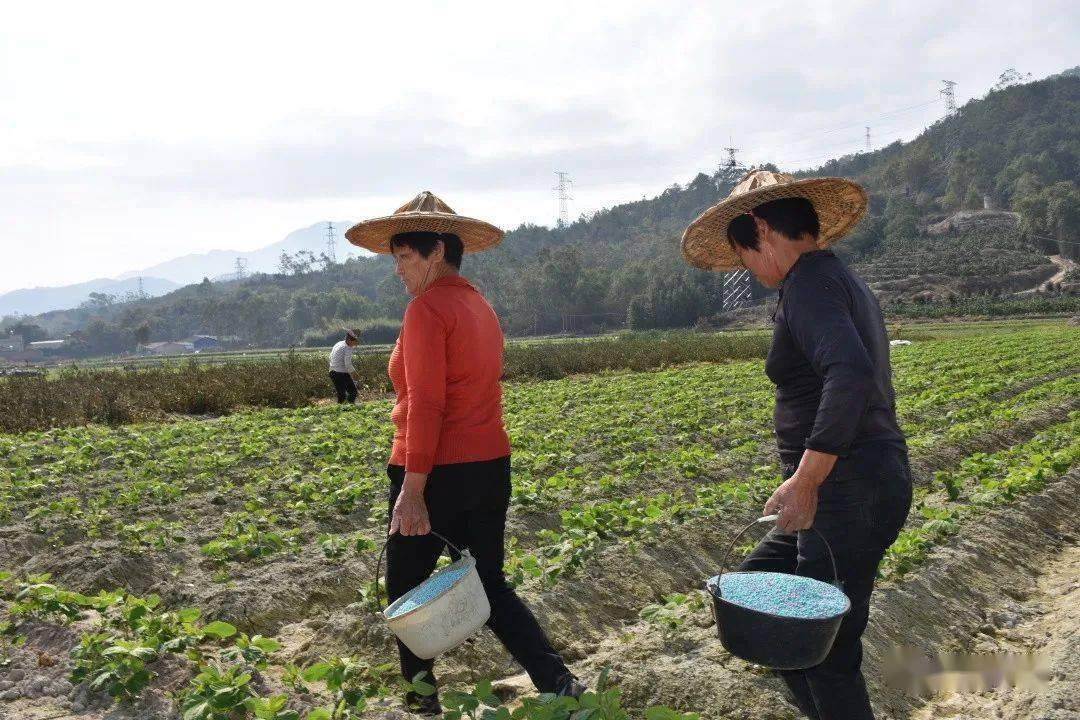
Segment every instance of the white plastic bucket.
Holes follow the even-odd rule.
[[[482,627],[490,617],[490,604],[476,568],[476,561],[467,551],[458,551],[461,556],[459,560],[439,570],[422,583],[396,600],[380,613],[391,631],[419,658],[429,659],[458,646]],[[433,583],[438,583],[441,576],[466,570],[464,574],[438,594],[413,609],[395,615],[395,611],[419,593],[425,593],[426,587]],[[432,533],[456,550],[454,545],[437,533]],[[376,578],[376,584],[382,559],[381,553]]]

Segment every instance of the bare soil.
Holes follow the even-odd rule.
[[[978,650],[985,653],[1036,653],[1044,657],[1050,676],[1043,686],[1006,685],[980,692],[954,693],[934,697],[912,715],[912,720],[963,720],[969,718],[1037,718],[1049,720],[1066,720],[1080,717],[1080,572],[1080,545],[1073,543],[1051,561],[1034,585],[1031,596],[1019,603],[1006,595],[994,606],[985,608],[987,622],[977,642]]]
[[[933,718],[1015,718],[1019,720],[1057,720],[1079,717],[1080,659],[1075,651],[1080,634],[1080,548],[1075,519],[1080,511],[1080,473],[1075,471],[1038,493],[964,526],[960,534],[934,552],[928,564],[899,583],[888,585],[876,592],[866,640],[866,670],[879,718],[922,720]],[[630,708],[659,704],[699,711],[704,718],[788,720],[797,716],[777,678],[726,653],[715,636],[707,609],[695,614],[685,628],[667,633],[638,619],[634,610],[668,592],[692,589],[717,569],[719,538],[728,537],[726,522],[689,526],[681,535],[633,556],[613,549],[584,576],[545,593],[527,592],[526,598],[581,677],[593,682],[603,666],[610,666]],[[182,663],[162,669],[148,698],[134,707],[110,706],[105,698],[66,684],[67,656],[77,631],[34,622],[27,633],[27,642],[0,671],[0,692],[14,700],[0,706],[0,719],[44,719],[122,720],[175,717],[163,693],[193,671]],[[958,694],[924,700],[883,682],[883,663],[894,646],[917,646],[925,652],[964,651],[977,654],[1028,649],[1045,652],[1055,670],[1043,690],[1002,689],[991,692]],[[370,612],[353,603],[328,614],[313,612],[305,620],[280,627],[286,658],[300,661],[335,652],[393,653],[389,638]],[[501,677],[500,692],[510,697],[532,688],[486,630],[473,641],[440,660],[437,670],[444,681],[468,681],[478,676]]]

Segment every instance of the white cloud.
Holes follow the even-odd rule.
[[[746,160],[808,165],[861,147],[864,124],[871,124],[874,142],[910,137],[941,114],[938,103],[887,114],[935,98],[943,78],[959,81],[961,100],[985,91],[1006,66],[1041,76],[1074,64],[1080,9],[1075,2],[944,4],[919,0],[887,3],[698,2],[352,3],[22,3],[7,9],[0,33],[0,290],[117,274],[181,254],[214,248],[251,249],[325,217],[358,217],[386,212],[423,187],[441,193],[456,209],[510,226],[553,219],[553,170],[567,170],[575,180],[575,212],[633,199],[715,167],[731,137]]]

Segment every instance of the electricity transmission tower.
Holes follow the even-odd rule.
[[[146,299],[146,293],[145,291],[143,277],[139,276],[137,279],[137,298],[140,300]]]
[[[327,247],[326,254],[330,264],[336,264],[336,240],[333,222],[327,222],[327,238],[326,245]]]
[[[957,108],[955,96],[955,89],[958,83],[948,80],[943,80],[944,88],[940,90],[940,94],[944,97],[946,105],[946,116],[951,116],[957,112]]]
[[[722,148],[727,152],[727,158],[722,167],[729,170],[733,170],[742,166],[737,162],[736,154],[739,149],[734,147],[729,146],[729,147]]]
[[[750,271],[744,268],[724,274],[722,292],[722,307],[725,312],[748,306],[751,302],[751,294]]]
[[[871,140],[870,127],[866,125],[865,129],[866,151],[869,152],[871,151]]]
[[[730,182],[734,183],[743,167],[737,159],[736,154],[739,149],[734,147],[729,137],[729,146],[722,149],[726,152],[727,156],[725,160],[720,163],[717,174],[718,183]]]
[[[240,281],[245,277],[246,273],[247,262],[246,258],[240,257],[235,258],[235,280]]]
[[[722,297],[722,311],[728,311],[747,306],[751,301],[751,293],[750,272],[745,268],[723,274]],[[718,177],[721,181],[728,180],[734,184],[740,172],[745,169],[738,160],[736,154],[738,150],[729,139],[729,146],[724,148],[727,154],[727,158],[720,166]]]
[[[557,228],[563,228],[569,225],[569,201],[573,199],[571,195],[572,187],[572,182],[567,172],[556,171],[557,180],[557,184],[553,189],[556,194],[556,198],[558,202],[558,211]]]
[[[959,149],[959,129],[956,122],[947,122],[951,118],[958,113],[955,95],[956,82],[948,80],[943,80],[944,87],[939,91],[945,101],[945,118],[947,123],[945,127],[945,152],[947,173],[951,174],[954,159]]]

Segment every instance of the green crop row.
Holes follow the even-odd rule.
[[[92,627],[79,633],[78,644],[70,650],[74,666],[69,680],[106,693],[120,703],[130,704],[144,695],[156,676],[158,661],[170,654],[188,659],[198,670],[185,686],[171,694],[184,720],[301,720],[300,711],[291,708],[287,692],[261,696],[253,687],[255,675],[276,664],[284,688],[311,697],[308,682],[321,684],[324,705],[304,712],[302,720],[356,720],[375,702],[387,707],[395,693],[409,691],[430,695],[436,689],[420,675],[408,682],[397,678],[394,663],[372,664],[355,657],[330,657],[303,668],[274,659],[282,644],[269,636],[238,634],[236,626],[220,621],[202,623],[199,608],[164,609],[158,596],[142,598],[119,590],[89,596],[55,586],[47,574],[32,576],[15,583],[10,572],[0,571],[0,597],[7,601],[4,633],[17,636],[20,621],[29,617],[48,622],[91,621]],[[524,698],[518,707],[510,708],[492,693],[492,682],[483,680],[471,691],[445,690],[442,697],[447,718],[518,720],[626,720],[628,715],[619,702],[619,689],[609,686],[606,671],[602,673],[596,691],[586,693],[579,699],[543,695]],[[646,720],[695,720],[699,716],[659,706],[645,709]]]
[[[223,519],[214,537],[203,541],[204,554],[217,561],[259,558],[328,535],[367,532],[372,539],[386,523],[384,462],[390,447],[389,402],[379,401],[355,407],[260,411],[214,420],[113,428],[91,426],[0,438],[5,461],[0,470],[0,520],[27,517],[35,531],[50,535],[55,544],[115,536],[130,550],[159,550],[181,540],[187,527],[202,520],[208,505]],[[771,462],[771,390],[757,363],[697,364],[649,373],[616,373],[549,382],[508,384],[505,397],[507,425],[513,439],[514,505],[524,512],[563,510],[560,527],[529,539],[534,548],[517,547],[510,555],[515,576],[550,577],[577,566],[582,558],[614,537],[633,538],[622,518],[666,502],[659,517],[680,519],[682,504],[699,502],[699,492],[715,484],[738,486],[760,466]],[[1080,352],[1080,333],[1057,327],[983,337],[934,341],[898,348],[894,355],[899,411],[913,450],[972,436],[1076,400],[1079,380],[1072,375],[1036,382],[1068,369]],[[574,515],[595,512],[608,519],[598,528],[575,528]],[[1035,381],[1035,386],[1011,395],[1009,389]]]
[[[993,507],[1007,504],[1021,497],[1041,490],[1047,482],[1075,468],[1080,460],[1080,412],[1073,411],[1066,422],[1055,425],[1039,433],[1030,441],[993,453],[977,453],[966,458],[955,468],[935,473],[935,488],[919,497],[915,505],[916,521],[903,531],[886,554],[879,573],[885,578],[899,578],[926,560],[931,549],[957,532],[963,521],[980,516]]]

